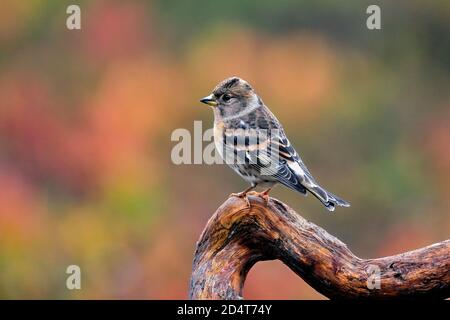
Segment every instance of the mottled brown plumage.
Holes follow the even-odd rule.
[[[210,96],[204,98],[200,101],[211,106],[214,111],[214,137],[216,148],[227,164],[243,178],[250,183],[251,187],[236,195],[244,198],[249,191],[258,185],[269,188],[262,194],[267,200],[267,194],[276,183],[280,183],[303,194],[310,192],[314,195],[326,206],[328,210],[333,211],[336,205],[341,206],[350,206],[347,202],[319,186],[287,138],[281,124],[247,82],[237,77],[232,77],[223,81],[216,86]]]

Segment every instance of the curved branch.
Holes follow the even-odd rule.
[[[235,197],[229,198],[210,219],[197,244],[193,266],[189,297],[193,299],[241,299],[244,282],[249,269],[258,261],[279,259],[317,291],[330,298],[372,298],[411,297],[446,298],[450,296],[450,240],[445,241],[416,250],[392,256],[375,259],[362,259],[355,256],[342,242],[314,224],[309,222],[278,200],[271,198],[267,206],[259,196],[248,196],[252,206],[248,209],[245,201]]]

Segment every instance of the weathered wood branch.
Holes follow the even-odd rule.
[[[271,198],[267,207],[261,197],[249,196],[252,208],[247,208],[245,201],[235,197],[229,198],[213,215],[204,230],[197,245],[193,266],[189,295],[191,299],[241,299],[243,286],[247,273],[257,261],[279,259],[304,280],[319,292],[330,298],[408,298],[412,297],[435,298],[450,298],[450,239],[420,249],[392,256],[375,259],[362,259],[355,256],[344,243],[329,234],[321,228],[307,221],[290,208],[277,200]],[[379,274],[379,288],[377,288],[377,274]]]

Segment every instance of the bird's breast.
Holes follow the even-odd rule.
[[[215,146],[221,157],[223,158],[223,147],[224,127],[224,123],[222,122],[214,122],[214,126],[213,129]]]

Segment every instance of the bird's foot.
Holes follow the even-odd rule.
[[[270,192],[272,188],[270,188],[260,193],[257,193],[257,196],[261,197],[264,201],[266,206],[268,205],[269,201],[269,192]]]
[[[228,196],[231,197],[237,197],[245,200],[248,208],[252,207],[251,206],[250,202],[247,196],[249,192],[248,190],[244,190],[244,191],[237,193],[232,193]]]

